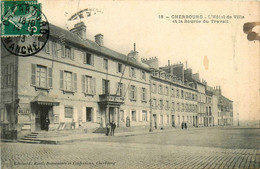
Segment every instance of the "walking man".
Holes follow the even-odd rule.
[[[106,126],[107,131],[106,132],[106,136],[109,136],[110,134],[111,127],[110,123],[107,123]]]
[[[111,128],[111,135],[114,136],[114,132],[115,132],[116,125],[114,121],[112,121]]]

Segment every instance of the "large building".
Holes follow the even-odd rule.
[[[219,117],[214,117],[214,96],[205,83],[200,81],[198,75],[192,73],[192,69],[185,69],[182,63],[159,67],[157,58],[139,60],[138,53],[135,49],[126,55],[117,52],[106,47],[103,40],[103,34],[95,35],[95,42],[86,38],[86,25],[81,22],[69,31],[50,24],[50,37],[43,50],[33,56],[25,57],[19,57],[11,54],[2,46],[1,57],[1,137],[20,137],[30,132],[43,130],[46,117],[50,118],[50,130],[57,130],[81,128],[104,128],[108,122],[115,121],[118,127],[147,126],[151,124],[154,129],[168,126],[179,127],[184,121],[190,126],[213,126]],[[229,106],[222,106],[221,100],[228,100],[218,94],[218,109],[223,110],[219,125],[230,125],[234,114],[224,112],[231,111],[232,101]]]

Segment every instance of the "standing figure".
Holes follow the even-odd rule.
[[[185,129],[187,129],[187,123],[186,122],[184,123]]]
[[[110,134],[110,132],[111,128],[110,123],[107,123],[106,128],[107,129],[106,134],[108,137]]]
[[[49,129],[50,120],[49,119],[47,115],[45,122],[45,130],[48,131]]]
[[[116,125],[114,121],[112,121],[111,126],[111,135],[114,136],[114,132],[115,132]]]
[[[184,122],[181,123],[181,127],[183,130],[184,126]]]

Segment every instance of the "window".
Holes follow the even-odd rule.
[[[95,86],[96,82],[96,79],[90,76],[84,75],[82,75],[82,92],[88,94],[95,94],[96,92],[96,84]]]
[[[177,103],[177,110],[179,113],[180,109],[180,105],[181,104]]]
[[[147,121],[147,111],[143,110],[142,113],[142,121]]]
[[[129,96],[130,100],[136,100],[137,98],[137,88],[133,85],[131,85],[130,88],[130,95]]]
[[[211,116],[212,115],[211,110],[211,106],[209,106],[209,115]]]
[[[110,90],[110,87],[109,80],[107,80],[103,79],[102,82],[102,93],[105,94],[109,94]]]
[[[131,113],[132,121],[136,121],[136,111],[131,111]]]
[[[160,100],[160,109],[164,108],[163,107],[163,100]]]
[[[48,68],[45,66],[38,65],[34,64],[31,64],[31,85],[38,87],[47,88],[52,87],[52,68]]]
[[[155,93],[156,93],[156,84],[152,84],[152,92]]]
[[[73,116],[73,107],[69,106],[65,106],[64,110],[65,112],[64,116],[65,114],[65,118],[72,118]]]
[[[91,122],[92,120],[92,107],[86,107],[86,120],[87,122]]]
[[[174,89],[175,88],[171,88],[171,96],[174,97],[175,96]]]
[[[181,106],[181,111],[184,112],[184,103],[182,103]]]
[[[174,112],[175,108],[175,104],[176,103],[172,102],[172,109]]]
[[[120,119],[123,123],[125,120],[124,110],[120,110]]]
[[[169,109],[169,101],[167,99],[166,104],[166,109]]]
[[[163,115],[160,115],[160,124],[163,124]]]
[[[163,90],[162,85],[159,85],[159,89],[158,93],[161,94],[163,94]]]
[[[106,71],[108,68],[108,60],[104,58],[103,61],[103,67]]]
[[[131,67],[130,67],[129,71],[130,69],[129,76],[132,77],[136,77],[135,68]]]
[[[147,89],[143,88],[142,89],[141,97],[142,101],[146,101],[146,90]]]
[[[74,59],[72,56],[71,48],[66,46],[65,47],[65,57],[67,58]]]
[[[167,114],[166,119],[167,124],[169,124],[169,114],[168,116]]]
[[[60,88],[64,90],[65,93],[65,91],[72,92],[76,92],[77,90],[77,75],[78,74],[67,71],[60,70]]]
[[[83,63],[85,64],[92,65],[93,67],[94,63],[94,59],[93,55],[89,53],[85,53],[84,56]]]
[[[167,85],[165,88],[165,95],[169,95],[169,89]]]
[[[184,96],[184,92],[185,91],[181,90],[181,97],[183,100]]]
[[[179,90],[177,88],[176,93],[176,97],[179,98]]]
[[[117,68],[117,72],[118,72],[122,73],[123,71],[123,65],[120,63],[118,63]]]
[[[36,85],[40,87],[47,87],[47,68],[42,66],[37,66],[36,79]]]
[[[3,75],[3,84],[4,86],[8,86],[11,85],[12,81],[13,66],[12,62],[11,64],[8,64],[4,66],[3,67],[1,71],[3,72],[1,72]]]
[[[142,80],[146,80],[146,75],[144,71],[141,71],[141,78]]]
[[[117,89],[116,94],[122,97],[123,95],[123,90],[124,86],[123,83],[119,83],[118,81],[117,85]]]
[[[158,107],[157,106],[156,107],[157,103],[156,99],[153,99],[152,102],[152,107],[154,108]]]
[[[72,72],[70,72],[64,71],[64,90],[71,91],[72,91]]]

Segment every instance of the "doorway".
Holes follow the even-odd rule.
[[[92,107],[86,107],[86,120],[87,122],[91,122],[92,120]]]
[[[154,128],[157,129],[157,119],[156,114],[153,114],[153,116]]]
[[[175,117],[176,116],[172,115],[172,127],[175,127]]]
[[[49,111],[50,107],[48,106],[37,106],[36,119],[36,130],[45,130],[45,127],[46,117],[49,117]]]

